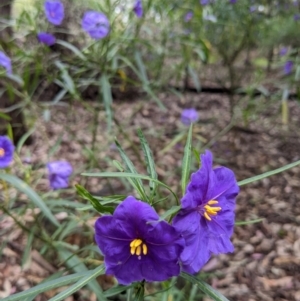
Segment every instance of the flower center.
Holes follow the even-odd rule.
[[[2,148],[0,148],[0,157],[3,157],[5,154],[5,150]]]
[[[144,256],[145,255],[146,255],[148,250],[147,247],[147,245],[140,239],[134,239],[130,244],[130,252],[133,256],[134,255],[140,256],[142,252]]]
[[[222,208],[220,207],[214,207],[212,206],[218,204],[218,201],[214,200],[210,200],[203,208],[204,208],[203,215],[204,216],[206,220],[211,221],[211,216],[216,216],[217,214],[217,212],[221,211]]]

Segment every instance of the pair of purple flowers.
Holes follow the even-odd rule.
[[[197,273],[209,259],[211,255],[230,252],[234,250],[230,238],[233,233],[235,200],[239,190],[234,174],[230,169],[223,167],[212,169],[212,154],[207,151],[201,157],[202,166],[197,172],[193,173],[185,194],[181,201],[182,208],[174,218],[171,225],[164,221],[160,221],[158,215],[150,205],[129,196],[118,206],[112,216],[104,215],[97,220],[95,226],[95,239],[104,256],[106,273],[114,275],[120,283],[126,285],[136,281],[162,281],[174,276],[178,276],[181,270],[190,273]]]
[[[85,12],[81,23],[83,30],[87,32],[92,38],[97,40],[105,37],[108,35],[110,28],[109,20],[103,13],[95,11],[89,11]],[[54,25],[59,25],[63,22],[64,16],[64,8],[63,3],[59,0],[47,0],[44,4],[44,9],[47,20]],[[46,32],[40,32],[37,36],[38,40],[42,43],[46,45],[51,46],[56,43],[56,39],[53,34]]]

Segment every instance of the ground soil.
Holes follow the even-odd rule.
[[[79,182],[95,194],[104,195],[125,193],[135,194],[120,181],[107,182],[98,178],[81,178],[80,173],[84,171],[116,171],[111,159],[120,159],[114,144],[115,135],[136,166],[137,170],[142,173],[146,172],[139,147],[136,129],[141,128],[150,145],[156,162],[159,179],[169,185],[180,194],[180,169],[185,140],[183,133],[188,130],[180,123],[180,115],[183,108],[195,107],[200,115],[200,121],[194,126],[193,145],[200,152],[209,147],[215,156],[215,165],[223,165],[232,169],[239,181],[275,169],[300,159],[300,118],[300,107],[296,101],[289,101],[289,124],[283,124],[281,118],[281,101],[259,98],[250,100],[246,98],[240,100],[240,105],[235,111],[235,120],[231,120],[229,101],[226,95],[194,94],[186,94],[180,97],[165,93],[160,93],[159,98],[167,109],[164,111],[151,100],[144,98],[134,100],[126,99],[113,104],[115,120],[111,134],[106,132],[107,124],[104,110],[99,113],[96,139],[95,162],[90,164],[87,149],[91,147],[92,139],[92,124],[95,103],[56,106],[51,109],[51,120],[47,122],[41,117],[37,119],[37,129],[33,135],[35,143],[22,149],[21,160],[27,160],[41,176],[34,184],[37,191],[44,192],[48,190],[48,181],[43,166],[48,160],[63,159],[70,161],[76,171],[70,185]],[[300,295],[300,166],[285,172],[242,187],[237,199],[236,214],[236,221],[247,221],[262,218],[261,222],[249,225],[236,226],[233,237],[234,253],[214,256],[203,269],[209,283],[224,294],[230,301],[300,301]],[[32,250],[31,259],[26,266],[22,267],[22,256],[25,243],[24,234],[9,217],[3,214],[0,220],[0,243],[2,243],[2,255],[0,259],[0,298],[35,285],[59,269],[57,263],[49,261],[36,250]],[[161,213],[173,204],[169,198],[165,204],[158,204],[158,209]],[[75,295],[66,300],[87,300]],[[29,224],[32,211],[27,211],[26,217]],[[36,298],[36,300],[47,300],[50,295]],[[193,170],[197,169],[197,160],[193,161]],[[102,279],[103,286],[109,287],[109,279],[104,284]],[[41,116],[40,112],[37,108],[37,116]],[[48,158],[49,150],[53,154]],[[89,300],[96,300],[92,295]],[[61,143],[56,147],[59,138]],[[182,133],[183,139],[178,138]],[[63,213],[59,218],[64,219]]]

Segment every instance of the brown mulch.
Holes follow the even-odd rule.
[[[230,124],[229,105],[227,96],[203,94],[187,94],[180,98],[170,94],[163,93],[158,96],[167,108],[165,112],[150,100],[120,101],[114,104],[114,114],[119,126],[114,125],[112,132],[107,134],[105,111],[100,111],[98,118],[99,124],[97,129],[96,162],[89,164],[89,153],[86,149],[91,147],[93,110],[87,110],[84,105],[58,106],[51,109],[51,120],[47,123],[41,118],[37,118],[38,130],[34,134],[35,141],[33,145],[23,148],[21,159],[29,158],[36,173],[43,176],[34,184],[37,191],[48,191],[48,183],[43,165],[47,163],[49,150],[54,150],[58,139],[62,139],[60,145],[53,153],[49,160],[65,159],[71,162],[75,170],[75,174],[71,180],[71,184],[82,183],[93,193],[101,195],[131,193],[121,181],[110,181],[110,188],[106,180],[98,178],[81,178],[80,173],[84,171],[116,171],[111,159],[121,160],[113,144],[115,135],[131,158],[139,172],[146,173],[139,145],[136,129],[141,128],[150,145],[156,161],[159,178],[180,194],[180,169],[185,139],[176,141],[173,146],[167,147],[185,128],[180,121],[181,108],[195,107],[199,111],[200,119],[194,128],[193,145],[201,152],[208,144],[215,157],[215,163],[231,168],[240,180],[263,173],[300,159],[300,134],[298,130],[300,123],[300,106],[294,101],[289,102],[290,117],[288,126],[281,123],[280,101],[275,102],[258,97],[246,125],[241,110],[237,109],[235,127],[226,127]],[[299,205],[300,185],[300,167],[296,167],[288,171],[242,187],[237,200],[236,221],[252,220],[263,217],[263,222],[250,225],[236,227],[233,239],[235,253],[213,257],[203,270],[210,284],[224,294],[229,300],[236,301],[272,300],[277,301],[300,301],[300,209]],[[22,257],[27,238],[10,217],[3,215],[0,219],[0,245],[2,245],[0,263],[0,299],[10,294],[34,286],[59,269],[55,263],[50,262],[35,249],[30,251],[27,258]],[[22,217],[29,226],[32,212],[28,211]],[[159,208],[161,212],[174,203],[168,201],[165,206],[160,203]],[[246,98],[240,102],[240,108],[246,107]],[[216,140],[216,136],[224,129],[228,130]],[[68,300],[85,300],[72,296]],[[196,159],[192,168],[197,169]],[[94,295],[88,300],[96,300]],[[45,300],[51,296],[46,294]]]

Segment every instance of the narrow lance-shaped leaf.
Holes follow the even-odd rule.
[[[134,174],[138,174],[131,160],[130,160],[121,146],[118,142],[119,141],[115,140],[115,143],[117,147],[123,161],[126,167],[126,171],[131,173]],[[142,182],[140,178],[133,178],[135,179],[131,180],[130,181],[133,186],[137,191],[139,194],[141,199],[148,202],[149,201],[147,196]]]
[[[155,169],[155,165],[152,153],[148,143],[140,129],[138,129],[138,134],[142,148],[147,167],[147,171],[150,177],[156,179],[157,179],[157,173]],[[149,186],[153,193],[155,193],[156,187],[156,183],[151,181],[150,182]]]
[[[37,193],[29,186],[24,182],[18,178],[12,175],[1,173],[0,174],[0,179],[5,181],[9,183],[20,191],[28,196],[28,197],[35,205],[36,206],[41,209],[41,211],[45,216],[47,218],[56,226],[59,227],[59,224],[55,217],[51,212],[49,208],[47,207],[45,203]]]
[[[229,301],[228,299],[216,290],[210,286],[210,285],[199,279],[196,276],[188,274],[182,271],[180,275],[185,279],[193,284],[197,285],[201,291],[211,298],[215,301]]]
[[[104,273],[104,269],[105,270],[103,265],[101,265],[95,269],[89,274],[81,279],[73,285],[67,289],[63,291],[54,297],[48,300],[51,301],[58,301],[65,300],[67,297],[76,292],[81,288],[100,275]]]
[[[189,180],[190,175],[191,155],[191,150],[192,134],[192,130],[193,126],[191,123],[189,130],[187,139],[184,151],[184,155],[182,165],[182,176],[181,180],[182,192],[183,196],[185,193],[187,184]]]
[[[289,164],[277,169],[264,173],[263,174],[252,177],[238,182],[239,187],[240,186],[244,185],[260,180],[282,172],[292,168],[300,164],[300,160],[293,163]]]
[[[105,74],[101,76],[100,83],[101,91],[103,99],[106,112],[108,129],[110,131],[112,123],[112,111],[111,107],[113,99],[112,101],[112,99],[111,86],[108,79],[106,75]]]
[[[174,197],[176,201],[176,204],[179,205],[179,200],[177,196],[171,188],[167,185],[163,183],[158,180],[154,179],[144,175],[136,174],[126,172],[104,172],[100,173],[84,173],[80,174],[83,176],[96,177],[107,177],[126,178],[131,178],[142,179],[150,181],[154,181],[159,185],[164,187],[170,191]]]
[[[77,191],[78,194],[84,199],[90,202],[95,209],[100,213],[111,213],[111,215],[114,211],[114,208],[110,206],[104,206],[85,189],[85,188],[78,184],[76,184],[75,187]]]

